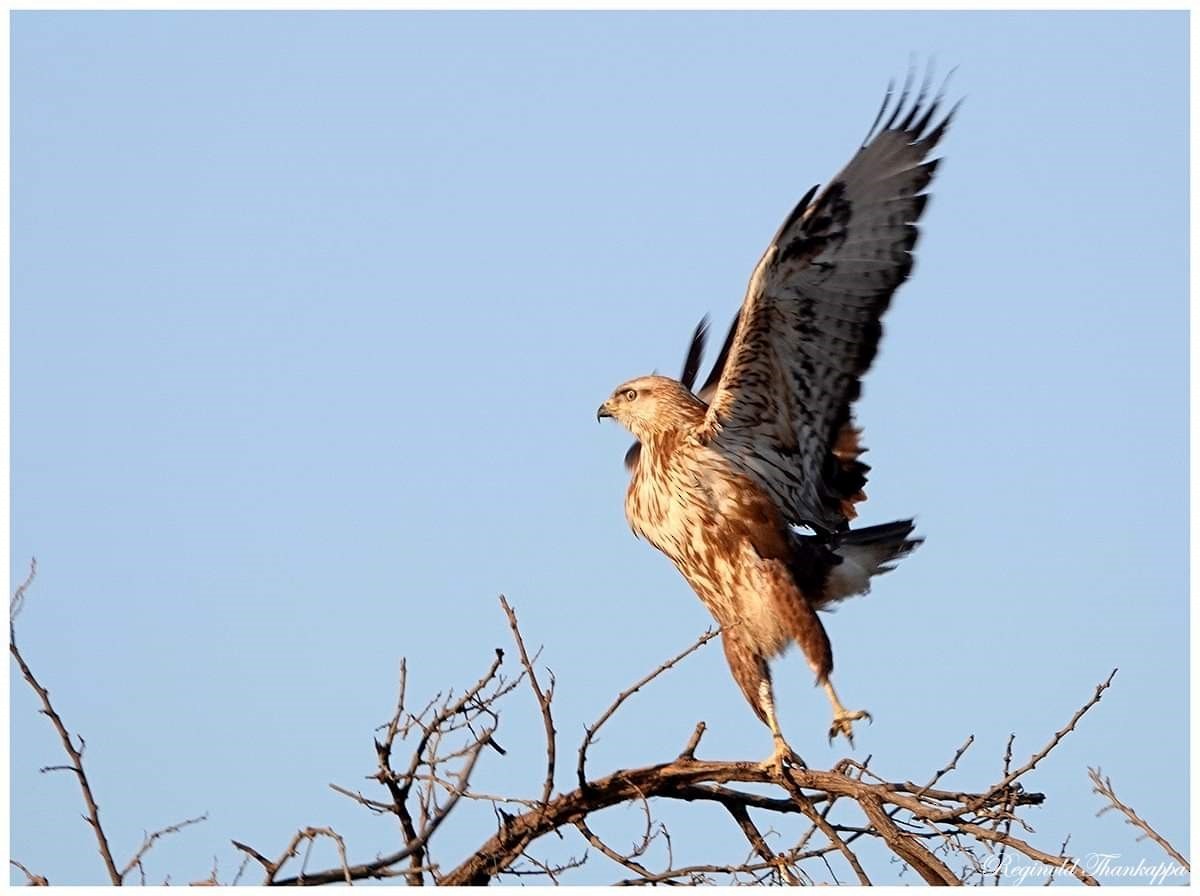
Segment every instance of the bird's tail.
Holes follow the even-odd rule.
[[[869,592],[871,578],[893,569],[896,562],[910,553],[923,542],[922,538],[910,538],[914,528],[914,521],[909,519],[853,530],[835,535],[830,545],[839,562],[831,569],[819,608],[826,609],[845,598]]]

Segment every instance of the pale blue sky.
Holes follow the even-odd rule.
[[[333,825],[358,861],[394,847],[393,827],[327,790],[327,782],[369,787],[372,728],[391,713],[399,656],[407,655],[413,696],[472,682],[509,635],[495,595],[506,593],[557,679],[557,721],[565,754],[617,692],[693,639],[710,620],[669,562],[630,535],[622,514],[624,433],[595,423],[595,407],[620,381],[655,368],[676,373],[690,329],[708,311],[720,337],[761,249],[799,195],[836,172],[867,131],[888,80],[932,54],[965,104],[945,143],[913,278],[898,294],[858,412],[874,468],[863,523],[916,515],[927,543],[869,595],[827,618],[843,698],[874,713],[854,752],[888,778],[922,780],[976,734],[955,785],[975,789],[996,780],[1008,733],[1022,758],[1043,744],[1116,665],[1115,688],[1027,784],[1051,798],[1030,816],[1036,844],[1159,859],[1091,795],[1085,765],[1101,765],[1125,797],[1183,849],[1188,848],[1187,371],[1187,14],[1011,14],[14,14],[12,20],[12,584],[36,554],[41,570],[17,634],[68,722],[88,739],[87,760],[115,851],[127,858],[146,831],[207,811],[210,820],[159,845],[148,861],[150,878],[201,879],[217,855],[223,879],[238,865],[230,837],[276,854],[301,825]],[[771,739],[740,697],[715,643],[630,703],[592,753],[596,772],[672,758],[700,718],[709,724],[701,756],[750,759],[768,755]],[[24,683],[11,683],[11,853],[58,884],[104,880],[72,778],[36,773],[61,752]],[[809,762],[826,768],[848,751],[826,746],[827,704],[794,654],[775,666],[783,728]],[[485,756],[478,783],[531,796],[541,787],[542,731],[526,693],[513,698],[501,732],[508,757]],[[741,835],[704,806],[663,807],[679,862],[703,860]],[[482,807],[446,827],[434,858],[449,867],[493,830]],[[595,855],[575,880],[605,883],[622,873]],[[637,811],[615,810],[600,825],[636,837]],[[570,840],[543,844],[551,858],[583,851]],[[894,867],[866,852],[878,880],[894,879]]]

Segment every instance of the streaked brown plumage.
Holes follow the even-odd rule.
[[[934,125],[938,98],[927,105],[924,86],[910,105],[908,84],[885,122],[891,90],[865,144],[820,195],[811,189],[784,222],[752,274],[747,293],[711,375],[697,395],[692,392],[707,324],[703,320],[693,337],[681,382],[660,376],[641,377],[622,384],[597,412],[625,424],[637,440],[625,459],[632,473],[625,504],[631,528],[670,558],[718,622],[730,670],[758,717],[771,728],[776,744],[774,763],[793,757],[776,720],[768,662],[794,642],[800,646],[835,709],[830,735],[852,735],[852,722],[868,715],[843,708],[831,684],[832,649],[816,611],[869,588],[870,580],[919,544],[909,520],[850,531],[868,474],[851,411],[882,334],[879,321],[897,287],[909,276],[919,220],[938,160],[926,160],[948,126],[954,110]]]

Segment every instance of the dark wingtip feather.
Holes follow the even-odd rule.
[[[913,87],[915,76],[915,64],[912,60],[899,96],[895,98],[894,81],[890,81],[882,104],[863,143],[864,147],[882,132],[896,130],[909,134],[914,142],[919,140],[928,146],[936,144],[949,124],[962,101],[958,101],[952,109],[926,134],[944,100],[947,86],[957,67],[952,68],[947,74],[933,99],[926,106],[933,80],[934,58],[930,57],[920,86],[913,97]]]
[[[906,131],[910,130],[916,117],[920,112],[927,97],[932,79],[932,57],[927,63],[926,72],[913,105],[899,129]],[[922,128],[916,128],[918,134]]]
[[[914,69],[910,62],[910,66],[900,96],[892,113],[882,130],[890,130],[894,127],[898,117],[905,106],[908,100],[912,85],[914,73]]]
[[[863,147],[869,142],[876,132],[877,127],[879,126],[888,107],[894,91],[894,80],[889,79],[888,86],[883,100],[875,118],[862,142]]]
[[[709,324],[709,318],[706,313],[702,318],[693,333],[685,360],[680,381],[687,389],[691,390],[696,378],[703,355]]]
[[[732,321],[721,349],[712,369],[698,394],[699,398],[707,404],[710,403],[723,373],[735,336],[741,313],[740,309]]]

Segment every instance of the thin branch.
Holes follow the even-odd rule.
[[[1002,775],[1006,777],[1010,772],[1013,755],[1013,747],[1015,740],[1015,733],[1010,733],[1006,746],[1003,761],[1003,768]],[[1002,841],[998,856],[997,866],[993,882],[993,886],[999,886],[1006,853],[1006,842]],[[1011,833],[1012,818],[1011,816],[1003,821],[1005,837]]]
[[[546,771],[541,798],[543,804],[548,801],[553,790],[556,759],[556,735],[551,708],[555,679],[551,673],[549,689],[543,692],[527,652],[519,627],[515,612],[502,594],[499,599],[508,620],[511,631],[519,652],[521,661],[538,704],[544,727],[546,743]]]
[[[587,751],[599,729],[605,724],[627,699],[649,683],[718,635],[720,631],[710,629],[701,635],[694,643],[671,659],[663,663],[626,690],[621,692],[613,702],[593,724],[585,729],[585,736],[578,751],[577,778],[580,788],[588,787],[585,769]]]
[[[468,756],[460,776],[460,788],[454,792],[414,842],[409,843],[402,849],[369,862],[337,869],[327,870],[304,876],[272,881],[276,885],[314,885],[339,882],[347,876],[353,880],[393,876],[388,873],[390,867],[413,855],[424,847],[432,836],[454,809],[462,795],[480,753],[487,742],[480,741]],[[435,866],[426,866],[414,870],[420,871],[430,870]]]
[[[307,827],[296,832],[277,860],[270,860],[254,849],[237,841],[233,841],[233,845],[257,861],[265,869],[264,885],[328,883],[325,871],[311,877],[302,871],[298,877],[287,881],[279,881],[275,879],[282,867],[292,858],[298,855],[300,844],[307,842],[310,847],[317,837],[322,836],[332,839],[336,845],[341,863],[338,881],[350,884],[355,878],[347,862],[344,839],[329,827]]]
[[[652,879],[655,875],[631,857],[625,855],[610,847],[592,832],[584,820],[581,818],[574,821],[574,825],[584,837],[587,842],[612,861],[634,872],[644,879]]]
[[[74,773],[79,783],[87,811],[85,818],[92,828],[96,838],[99,852],[104,863],[110,882],[114,885],[121,885],[122,875],[117,869],[106,835],[100,821],[99,812],[83,763],[83,753],[87,743],[80,736],[78,749],[67,727],[51,703],[47,689],[41,685],[22,656],[16,643],[14,617],[23,607],[26,590],[33,581],[36,571],[36,561],[32,561],[28,578],[17,590],[10,604],[10,653],[17,663],[25,680],[38,696],[42,704],[42,713],[50,719],[70,760],[70,765],[51,767],[55,770],[66,770]]]
[[[790,779],[785,772],[784,781],[785,787],[809,819],[842,854],[856,875],[861,886],[871,886],[872,884],[856,855],[829,823],[823,815],[817,812],[811,799],[804,794],[794,780]]]
[[[1049,742],[1039,751],[1032,756],[1023,766],[1011,772],[996,786],[997,790],[1005,788],[1020,777],[1030,771],[1056,747],[1066,735],[1073,731],[1078,723],[1086,713],[1100,701],[1104,692],[1110,687],[1113,679],[1119,670],[1115,667],[1106,680],[1096,686],[1093,696],[1074,713],[1072,717],[1064,727],[1055,733]]]
[[[1002,842],[1026,856],[1052,868],[1068,870],[1083,883],[1092,886],[1099,886],[1099,882],[1080,867],[1072,857],[1052,856],[1037,849],[1021,839],[1011,835],[1006,836],[976,824],[967,822],[959,822],[957,826],[959,830],[970,834],[978,839],[993,842]]]
[[[1058,858],[1063,864],[1058,867],[1065,867],[1065,862],[1067,861],[1066,850],[1070,841],[1071,835],[1067,834],[1060,848]],[[1052,867],[1043,886],[1052,886],[1057,869]]]
[[[749,815],[748,811],[744,805],[726,804],[726,809],[742,831],[754,852],[765,862],[775,864],[780,875],[789,885],[797,886],[801,883],[799,879],[793,872],[784,858],[776,854],[767,844],[763,836]]]
[[[874,795],[867,795],[859,801],[870,823],[879,833],[889,848],[919,874],[927,884],[956,885],[960,883],[958,877],[917,839],[901,832],[884,810],[882,801]]]
[[[394,812],[394,806],[390,804],[368,798],[360,792],[351,790],[331,782],[328,786],[334,791],[353,800],[376,814],[388,814]]]
[[[25,579],[16,589],[10,602],[10,628],[23,608],[26,593],[32,584],[36,576],[37,570],[37,563],[36,558],[31,558],[29,571]]]
[[[1115,808],[1126,817],[1126,822],[1142,831],[1139,841],[1148,837],[1153,841],[1176,862],[1186,870],[1190,871],[1190,863],[1163,837],[1144,819],[1140,817],[1134,809],[1120,800],[1116,795],[1109,778],[1102,776],[1101,769],[1088,767],[1088,773],[1093,785],[1093,792],[1107,799],[1110,805],[1104,807],[1097,812],[1097,817]]]
[[[929,781],[916,795],[922,796],[935,785],[946,775],[951,771],[956,769],[958,762],[974,743],[974,734],[968,736],[967,740],[958,748],[949,763],[934,774]]]
[[[120,873],[122,882],[134,868],[141,868],[143,858],[160,838],[175,833],[188,826],[200,823],[208,819],[207,812],[204,815],[182,821],[146,835],[142,844]]]
[[[475,745],[450,756],[440,756],[440,762],[463,756],[468,760],[459,774],[459,784],[453,792],[448,806],[443,811],[431,810],[432,789],[423,792],[419,804],[421,830],[419,834],[408,806],[408,799],[422,764],[431,766],[438,759],[430,759],[430,749],[436,754],[436,744],[447,730],[455,727],[451,721],[479,703],[480,695],[493,681],[497,682],[497,689],[490,699],[495,699],[516,684],[506,685],[498,675],[504,656],[503,650],[497,649],[493,660],[485,674],[456,701],[447,696],[442,708],[435,713],[427,725],[419,721],[433,705],[433,700],[416,716],[411,716],[403,726],[400,721],[404,714],[406,685],[406,664],[401,660],[399,695],[396,710],[389,724],[383,741],[375,741],[379,769],[375,776],[388,790],[407,845],[402,857],[411,859],[407,879],[409,885],[418,886],[424,884],[421,869],[430,864],[426,846],[432,833],[466,790],[469,777],[482,746],[490,743],[494,726],[476,737]],[[391,766],[391,757],[396,736],[406,734],[413,723],[420,724],[422,731],[406,772],[398,776]]]
[[[1033,769],[1071,732],[1086,713],[1099,702],[1103,694],[1110,686],[1119,669],[1114,668],[1106,680],[1097,685],[1091,698],[1076,711],[1064,727],[1057,731],[1043,748],[1037,752],[1022,766],[1006,775],[985,794],[981,795],[975,802],[962,807],[953,807],[926,818],[930,821],[944,821],[977,811],[984,803],[983,797],[991,798],[997,793],[1007,790],[1012,783]]]
[[[682,759],[695,759],[695,752],[706,729],[706,723],[703,721],[699,721],[696,726],[686,745],[677,758]]]
[[[43,876],[34,874],[20,862],[10,858],[9,863],[24,873],[30,886],[49,886],[49,881]]]

